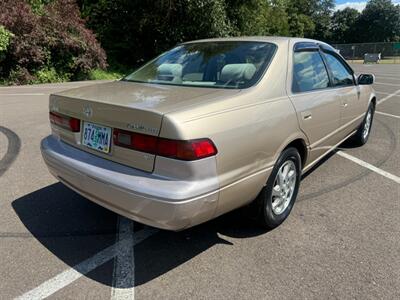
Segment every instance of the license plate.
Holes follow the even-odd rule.
[[[111,139],[111,128],[87,122],[84,122],[83,131],[82,144],[92,149],[105,153],[109,153],[110,149]]]

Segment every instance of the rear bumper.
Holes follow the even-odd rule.
[[[217,176],[210,178],[204,178],[196,180],[187,180],[180,178],[170,178],[145,172],[104,159],[78,149],[60,141],[55,136],[49,136],[41,141],[41,150],[43,158],[50,172],[63,183],[83,196],[104,207],[133,220],[155,227],[171,230],[181,230],[209,220],[214,216],[217,206],[219,193]],[[215,164],[215,157],[208,160],[200,163]]]

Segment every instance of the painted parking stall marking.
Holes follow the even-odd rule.
[[[342,157],[352,161],[355,163],[356,163],[387,178],[392,180],[397,183],[400,184],[400,177],[397,176],[385,171],[370,164],[353,156],[346,153],[342,151],[338,151],[335,153]]]
[[[376,111],[376,113],[382,115],[391,117],[400,119],[400,116],[395,115],[379,111]]]
[[[395,92],[390,94],[383,98],[378,101],[378,105],[382,103],[395,96],[400,95],[400,89],[396,91]]]
[[[136,297],[141,296],[141,289],[146,291],[152,288],[151,285],[142,285],[135,288],[135,262],[129,258],[134,256],[134,245],[135,245],[155,234],[158,230],[146,226],[138,231],[133,232],[133,222],[122,217],[118,217],[118,229],[115,244],[97,253],[73,267],[65,265],[66,270],[44,282],[37,287],[19,297],[21,299],[40,299],[50,296],[66,287],[80,278],[88,275],[92,271],[110,260],[115,259],[113,276],[111,289],[106,291],[105,297],[110,297],[116,299],[133,299],[136,291]],[[392,186],[399,187],[396,183],[399,183],[399,177],[385,171],[347,153],[349,152],[338,151],[338,155],[343,158],[342,162],[347,164],[349,169],[359,166],[366,168],[378,174]],[[395,88],[384,85],[376,85],[383,92],[375,91],[379,98],[383,97],[378,103],[378,105],[388,100],[395,105],[400,102],[400,90],[391,93],[385,92],[388,90],[394,90]],[[12,94],[19,91],[17,90],[3,90],[3,92],[8,94],[0,94],[0,97],[4,95],[17,96],[22,97],[10,97],[13,102],[30,100],[28,96],[40,96],[47,95],[53,91],[43,90],[47,94],[35,93],[36,92],[42,92],[42,90],[32,90],[32,93],[28,90],[21,91],[21,94]],[[385,279],[377,283],[376,287],[380,286],[381,290],[376,291],[382,293],[392,290],[383,285],[384,281],[392,284],[397,282],[390,282],[391,279],[396,278],[389,270],[388,273],[378,273],[384,275],[392,275],[389,280]],[[29,284],[29,279],[24,277],[25,282],[19,282],[11,277],[9,278],[3,278],[6,285],[11,286]],[[392,117],[398,120],[399,116],[388,114],[377,110],[376,112],[379,118],[386,118]],[[359,270],[353,266],[343,276],[356,276],[354,272]],[[103,283],[98,283],[93,280],[88,280],[90,286],[84,288],[94,288],[99,286]],[[381,247],[381,251],[387,250],[389,254],[393,250],[390,244]],[[373,177],[364,184],[375,184],[375,180],[380,176],[370,176]],[[231,239],[232,243],[236,242],[232,237],[217,233],[218,236],[222,236],[227,240]],[[140,282],[140,268],[138,268],[136,282]],[[400,73],[390,75],[390,73],[381,73],[387,76],[398,76]],[[316,284],[323,284],[323,278],[319,278],[320,282],[310,282]],[[13,270],[24,269],[16,264]],[[385,82],[383,77],[378,76],[377,80]],[[248,287],[248,292],[254,292],[255,289]],[[135,223],[135,230],[138,230],[139,225]],[[387,296],[391,298],[388,294],[378,294],[381,296]],[[394,131],[398,133],[398,127],[394,127]],[[34,253],[32,252],[32,260],[35,260]],[[15,261],[17,264],[19,260],[16,255]],[[50,89],[55,89],[55,87],[44,87]],[[124,263],[123,257],[125,257],[127,264]],[[396,214],[392,211],[391,213],[397,218]],[[0,101],[0,105],[7,103]],[[37,99],[40,97],[32,97],[32,99]],[[209,257],[203,261],[208,262]],[[52,274],[42,280],[48,279]],[[9,262],[4,262],[5,267]],[[331,266],[336,266],[333,261]],[[165,279],[170,281],[170,276]],[[346,163],[349,159],[352,163]],[[395,244],[394,250],[399,244]],[[383,252],[375,252],[378,255]],[[257,277],[253,280],[257,283]],[[24,241],[20,244],[25,246]],[[41,86],[32,88],[43,88]],[[380,191],[385,191],[382,187]],[[35,237],[31,233],[29,236]],[[261,280],[266,280],[264,276]],[[53,255],[48,251],[49,255]],[[355,296],[363,296],[358,294]],[[376,271],[383,270],[383,268]],[[393,197],[392,199],[398,200]],[[369,65],[364,67],[370,67]]]
[[[391,93],[379,91],[375,90],[375,93],[378,94],[387,95],[391,95]],[[399,97],[400,95],[394,95],[391,97]]]
[[[378,82],[374,82],[374,84],[382,85],[395,86],[399,86],[399,84],[389,83]]]
[[[392,77],[382,76],[376,76],[377,78],[382,79],[398,80],[400,80],[400,78],[396,77]]]
[[[400,177],[397,176],[385,171],[370,164],[362,160],[342,151],[337,151],[336,154],[353,162],[359,164],[359,165],[371,170],[372,171],[394,181],[395,182],[400,184]],[[378,101],[377,105],[381,104],[391,98],[400,94],[400,89],[390,94]],[[375,112],[378,114],[388,116],[400,119],[400,116],[398,116],[378,111]]]
[[[48,297],[63,288],[67,286],[86,274],[114,258],[117,252],[117,249],[123,249],[134,246],[158,232],[158,230],[154,228],[146,227],[135,234],[132,239],[122,240],[117,243],[110,246],[71,268],[68,269],[43,283],[37,287],[17,298],[18,299],[42,299]],[[133,244],[131,243],[133,238]]]

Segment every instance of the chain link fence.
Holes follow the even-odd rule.
[[[381,58],[380,63],[400,63],[400,42],[393,42],[391,43],[365,43],[343,44],[333,44],[334,47],[340,51],[341,55],[345,57],[346,59],[354,62],[359,61],[364,62],[364,54],[381,54]]]

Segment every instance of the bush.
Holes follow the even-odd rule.
[[[92,32],[85,27],[85,23],[80,16],[79,8],[74,0],[34,1],[36,7],[34,12],[28,2],[23,0],[0,0],[0,23],[10,32],[14,33],[1,64],[0,77],[5,78],[11,83],[18,84],[60,78],[65,78],[65,74],[70,74],[70,78],[74,79],[86,74],[92,69],[106,67],[106,55]]]
[[[71,74],[60,73],[56,71],[57,70],[53,67],[49,68],[44,68],[37,71],[34,75],[34,79],[30,80],[29,83],[33,83],[37,84],[41,83],[45,83],[60,82],[67,81],[71,78]]]
[[[122,78],[124,75],[121,73],[112,71],[108,71],[100,69],[93,69],[95,70],[91,70],[88,75],[88,79],[93,80],[114,80]]]
[[[4,83],[9,84],[16,84],[14,85],[25,84],[31,82],[35,79],[35,77],[31,75],[27,69],[23,67],[19,66],[17,66],[9,72],[9,77],[4,79]]]

